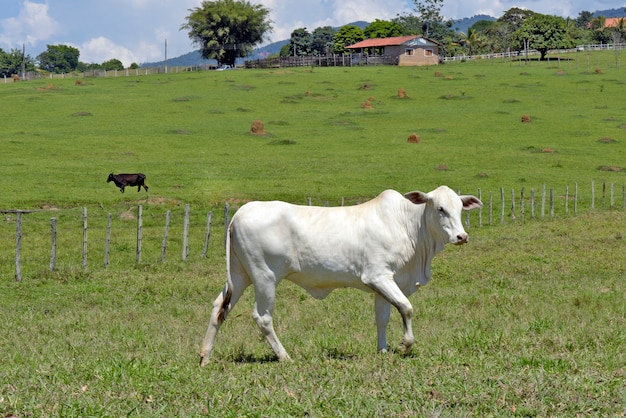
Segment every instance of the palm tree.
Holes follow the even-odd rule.
[[[483,45],[483,41],[480,32],[472,28],[469,28],[467,33],[462,40],[461,43],[467,47],[470,56],[473,55],[474,48],[479,48]]]

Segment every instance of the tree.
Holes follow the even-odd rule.
[[[26,71],[34,71],[35,67],[33,59],[27,55],[24,57],[21,50],[13,49],[8,54],[1,49],[0,50],[0,76],[5,77],[9,77],[14,74],[21,74],[22,70],[22,63],[24,60],[24,67]]]
[[[236,58],[247,56],[256,44],[262,42],[265,34],[273,29],[269,17],[269,10],[260,5],[254,5],[244,0],[224,0],[208,1],[204,0],[200,6],[189,10],[191,14],[186,17],[186,23],[181,26],[181,30],[186,28],[189,32],[189,37],[195,44],[199,46],[202,57],[216,59],[221,64],[234,65]]]
[[[397,16],[391,21],[397,24],[401,28],[402,32],[401,35],[421,34],[422,32],[423,23],[420,18],[411,14],[405,13]]]
[[[536,13],[530,10],[513,7],[515,8],[508,9],[501,17],[497,19],[497,22],[506,23],[509,27],[512,32],[516,31],[521,27],[525,20],[536,14]]]
[[[125,68],[124,67],[122,63],[119,59],[112,59],[102,63],[102,68],[107,71],[116,70],[122,70]]]
[[[50,72],[57,73],[68,73],[75,70],[79,63],[79,59],[80,51],[76,48],[65,45],[47,45],[47,50],[42,53],[37,57],[40,69]]]
[[[311,34],[304,28],[300,28],[295,30],[291,33],[290,40],[290,55],[296,56],[300,56],[309,55],[311,50]]]
[[[365,37],[370,39],[373,38],[383,38],[401,36],[403,35],[403,30],[401,26],[397,23],[390,21],[386,21],[377,19],[368,25],[363,31]]]
[[[333,44],[333,38],[336,32],[331,26],[325,26],[316,28],[312,33],[311,40],[311,54],[318,55],[325,55],[329,54],[332,50]]]
[[[363,32],[358,26],[351,25],[347,25],[340,28],[333,38],[333,52],[340,54],[343,54],[349,52],[345,47],[356,43],[361,41],[365,39]]]
[[[515,37],[519,45],[523,45],[526,40],[529,47],[538,50],[541,55],[540,59],[544,60],[548,50],[553,49],[567,48],[572,46],[572,42],[567,35],[567,29],[565,20],[562,17],[539,14],[535,14],[523,22],[522,26],[515,33]]]
[[[430,26],[433,23],[441,23],[445,20],[441,14],[441,10],[443,6],[445,0],[412,0],[420,17],[423,23]],[[428,35],[428,30],[425,30],[426,35]]]
[[[593,19],[593,15],[591,12],[587,11],[581,11],[576,19],[576,26],[580,28],[586,29],[590,29],[589,28]]]
[[[470,56],[474,54],[477,48],[480,48],[483,44],[483,40],[480,32],[470,27],[466,36],[461,40],[461,44],[468,48],[468,53]]]

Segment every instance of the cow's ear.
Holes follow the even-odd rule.
[[[481,201],[477,198],[475,196],[469,195],[462,195],[458,197],[460,197],[463,203],[463,207],[465,210],[469,210],[477,208],[481,208],[483,205]]]
[[[404,197],[412,202],[412,203],[417,204],[424,204],[428,202],[429,200],[427,194],[420,191],[412,191],[405,194],[404,193]]]

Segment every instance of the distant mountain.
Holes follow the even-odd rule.
[[[488,15],[480,14],[469,18],[465,18],[458,20],[452,20],[452,28],[457,32],[462,32],[466,34],[469,28],[477,22],[483,20],[492,21],[496,21],[497,19],[493,17]]]
[[[610,17],[625,17],[626,15],[626,8],[622,7],[623,8],[608,9],[606,10],[593,12],[593,16],[595,17],[602,16],[609,18]]]

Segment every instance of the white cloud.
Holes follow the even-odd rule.
[[[87,63],[101,63],[113,59],[118,59],[123,63],[124,67],[127,67],[134,62],[139,63],[138,57],[131,51],[125,47],[116,44],[110,40],[104,37],[97,37],[89,40],[85,42],[78,48],[80,52],[80,61]]]
[[[12,17],[4,19],[0,21],[0,45],[4,45],[9,48],[14,48],[19,46],[23,43],[30,45],[34,45],[38,42],[48,40],[60,29],[61,25],[48,15],[48,3],[36,3],[25,0],[17,17]]]

